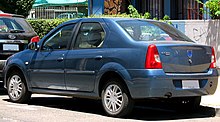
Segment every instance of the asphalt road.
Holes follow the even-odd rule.
[[[71,122],[75,121],[79,122],[116,122],[120,121],[124,122],[143,121],[194,121],[205,122],[209,121],[213,121],[220,122],[220,115],[219,118],[215,108],[201,106],[198,112],[182,111],[178,111],[174,108],[171,107],[166,104],[157,101],[151,102],[146,102],[146,105],[140,104],[136,105],[132,113],[129,117],[125,118],[114,118],[105,116],[104,110],[102,109],[101,102],[97,100],[91,100],[59,96],[41,95],[42,94],[36,95],[32,95],[32,98],[29,104],[22,104],[14,103],[10,102],[7,95],[0,90],[0,122]]]

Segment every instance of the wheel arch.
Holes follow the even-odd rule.
[[[29,83],[28,85],[26,74],[25,74],[23,69],[17,65],[15,64],[13,65],[11,65],[7,70],[4,76],[4,81],[5,85],[4,83],[5,87],[7,87],[7,81],[10,76],[11,73],[17,71],[21,73],[25,79],[25,82],[27,86],[27,87],[29,91]]]
[[[100,75],[99,76],[97,91],[100,98],[101,97],[101,93],[104,86],[108,81],[108,79],[113,78],[111,77],[117,78],[119,79],[118,83],[119,81],[125,88],[128,92],[130,96],[129,84],[130,85],[131,83],[132,85],[131,78],[128,72],[124,67],[119,64],[113,63],[110,64],[105,66],[99,71],[103,73]]]

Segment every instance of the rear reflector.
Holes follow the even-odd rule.
[[[216,68],[216,60],[214,48],[212,46],[212,52],[211,61],[210,68]]]
[[[148,48],[146,56],[145,67],[147,69],[162,69],[162,64],[160,60],[159,54],[156,46],[154,45],[149,45]]]

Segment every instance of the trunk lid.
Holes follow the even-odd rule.
[[[172,43],[156,44],[160,57],[160,59],[162,63],[163,70],[167,73],[202,73],[207,72],[210,66],[212,53],[212,48],[209,46],[200,45],[192,43],[183,43],[185,42],[179,43],[174,43],[176,42]]]

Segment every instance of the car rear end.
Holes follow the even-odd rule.
[[[146,64],[145,66],[146,70],[146,74],[148,77],[148,81],[150,81],[150,88],[148,96],[153,97],[179,97],[198,96],[214,94],[217,86],[217,81],[218,75],[215,64],[216,63],[214,49],[208,46],[197,45],[179,44],[172,44],[170,41],[169,44],[149,44],[146,59]],[[161,53],[159,54],[155,53],[151,53],[155,51],[155,50]],[[152,54],[154,56],[148,56]],[[151,48],[154,47],[154,49]]]
[[[128,83],[128,87],[130,91],[131,96],[135,99],[150,98],[175,98],[198,97],[213,94],[217,88],[218,74],[216,67],[216,61],[214,48],[210,46],[203,45],[197,44],[180,32],[172,27],[166,24],[161,22],[141,20],[130,20],[126,21],[122,20],[117,22],[133,39],[134,44],[140,46],[136,48],[144,48],[139,52],[134,52],[134,55],[137,53],[145,55],[145,63],[137,60],[135,62],[140,64],[138,70],[136,66],[135,68],[129,67],[128,71],[131,76],[131,83]]]
[[[36,36],[37,35],[30,25],[29,24],[24,18],[23,16],[10,14],[5,13],[1,13],[0,16],[0,78],[2,78],[1,73],[5,62],[8,57],[16,53],[25,49],[30,41],[32,37]]]

